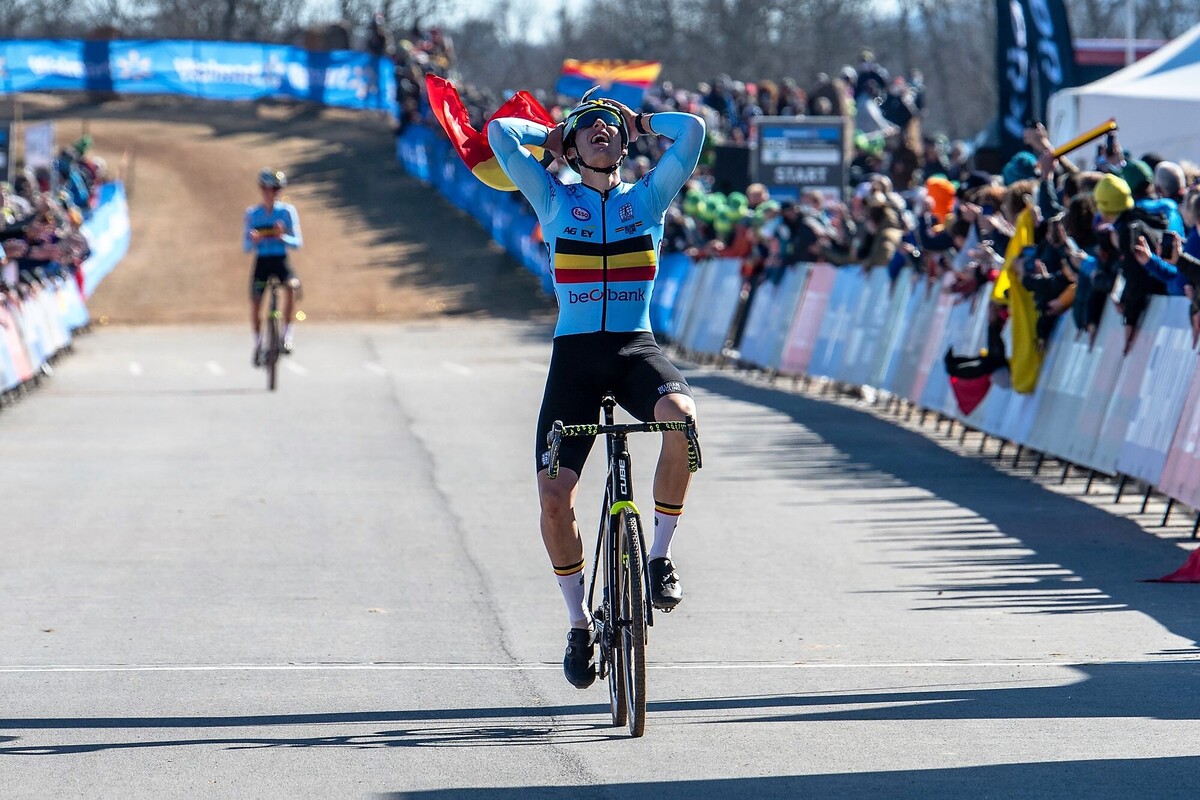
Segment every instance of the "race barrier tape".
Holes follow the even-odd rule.
[[[742,308],[745,288],[738,259],[694,260],[675,254],[663,258],[650,309],[654,331],[694,355],[714,357],[735,356],[739,362],[785,375],[821,378],[887,393],[991,436],[1099,473],[1136,479],[1174,499],[1200,509],[1200,371],[1185,297],[1153,297],[1129,353],[1125,354],[1125,329],[1118,310],[1109,303],[1093,337],[1077,329],[1070,313],[1062,316],[1049,339],[1037,387],[1027,395],[995,382],[969,416],[960,411],[943,362],[946,351],[974,355],[987,344],[989,285],[964,298],[906,268],[892,281],[884,268],[834,267],[828,264],[796,264],[754,287]],[[474,215],[551,290],[544,247],[531,247],[527,237],[536,222],[518,193],[504,193],[484,187],[463,165],[447,144],[427,129],[414,125],[398,140],[397,155],[409,173],[438,187],[450,200]]]

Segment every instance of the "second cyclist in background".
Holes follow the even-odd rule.
[[[288,261],[287,251],[302,246],[302,238],[298,214],[294,206],[279,199],[282,189],[287,186],[287,176],[281,171],[265,168],[258,174],[258,182],[262,195],[262,203],[246,209],[244,221],[243,242],[244,251],[256,253],[251,284],[251,320],[255,338],[254,351],[254,365],[259,366],[262,362],[261,304],[265,287],[270,277],[277,277],[284,287],[284,318],[283,351],[291,354],[295,300],[300,284]]]

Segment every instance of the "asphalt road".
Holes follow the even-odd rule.
[[[689,497],[675,548],[687,599],[652,629],[648,731],[641,741],[609,726],[605,688],[575,691],[560,676],[566,616],[537,532],[531,432],[550,350],[546,328],[465,320],[440,325],[304,327],[273,395],[249,364],[248,335],[239,328],[102,329],[82,339],[43,390],[0,413],[0,796],[6,798],[329,797],[505,800],[522,798],[939,797],[1194,797],[1200,782],[1200,622],[1193,587],[1142,583],[1180,565],[1184,551],[1103,510],[948,452],[922,436],[858,411],[709,371],[693,370],[706,462]],[[640,499],[647,506],[656,443],[647,438],[633,447]],[[596,462],[585,476],[581,516],[590,539],[602,478]]]

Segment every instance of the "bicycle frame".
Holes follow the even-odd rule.
[[[603,424],[566,426],[556,419],[548,436],[549,452],[547,478],[556,479],[562,439],[567,436],[605,436],[608,459],[608,472],[587,603],[596,618],[598,651],[597,676],[608,679],[613,725],[629,724],[631,735],[638,737],[644,733],[646,707],[645,652],[649,629],[653,624],[653,606],[646,594],[650,580],[641,516],[633,499],[632,461],[628,448],[629,433],[679,431],[687,436],[688,470],[693,473],[701,467],[701,456],[694,420],[620,424],[614,424],[615,399],[610,393],[602,398]],[[603,573],[601,603],[597,607],[595,595],[597,579]]]
[[[608,472],[604,502],[602,508],[592,575],[588,595],[588,608],[594,608],[594,592],[602,548],[607,553],[606,564],[612,564],[617,556],[618,523],[621,509],[629,509],[640,518],[640,512],[633,500],[632,471],[631,458],[628,449],[628,433],[624,431],[611,431],[606,434],[606,448],[608,459]],[[602,404],[605,427],[615,427],[613,417],[615,402],[611,397],[606,397]],[[645,603],[646,626],[653,626],[653,610],[651,604]],[[649,575],[645,560],[643,560],[643,573],[644,585],[649,586]],[[641,538],[642,552],[646,552],[643,532],[639,525],[639,534]],[[613,585],[612,575],[607,585]]]

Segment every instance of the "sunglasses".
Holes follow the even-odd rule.
[[[620,129],[624,127],[624,120],[617,112],[604,109],[598,108],[589,110],[579,116],[575,125],[576,130],[583,129],[592,127],[597,119],[601,120],[606,125],[610,125]]]

